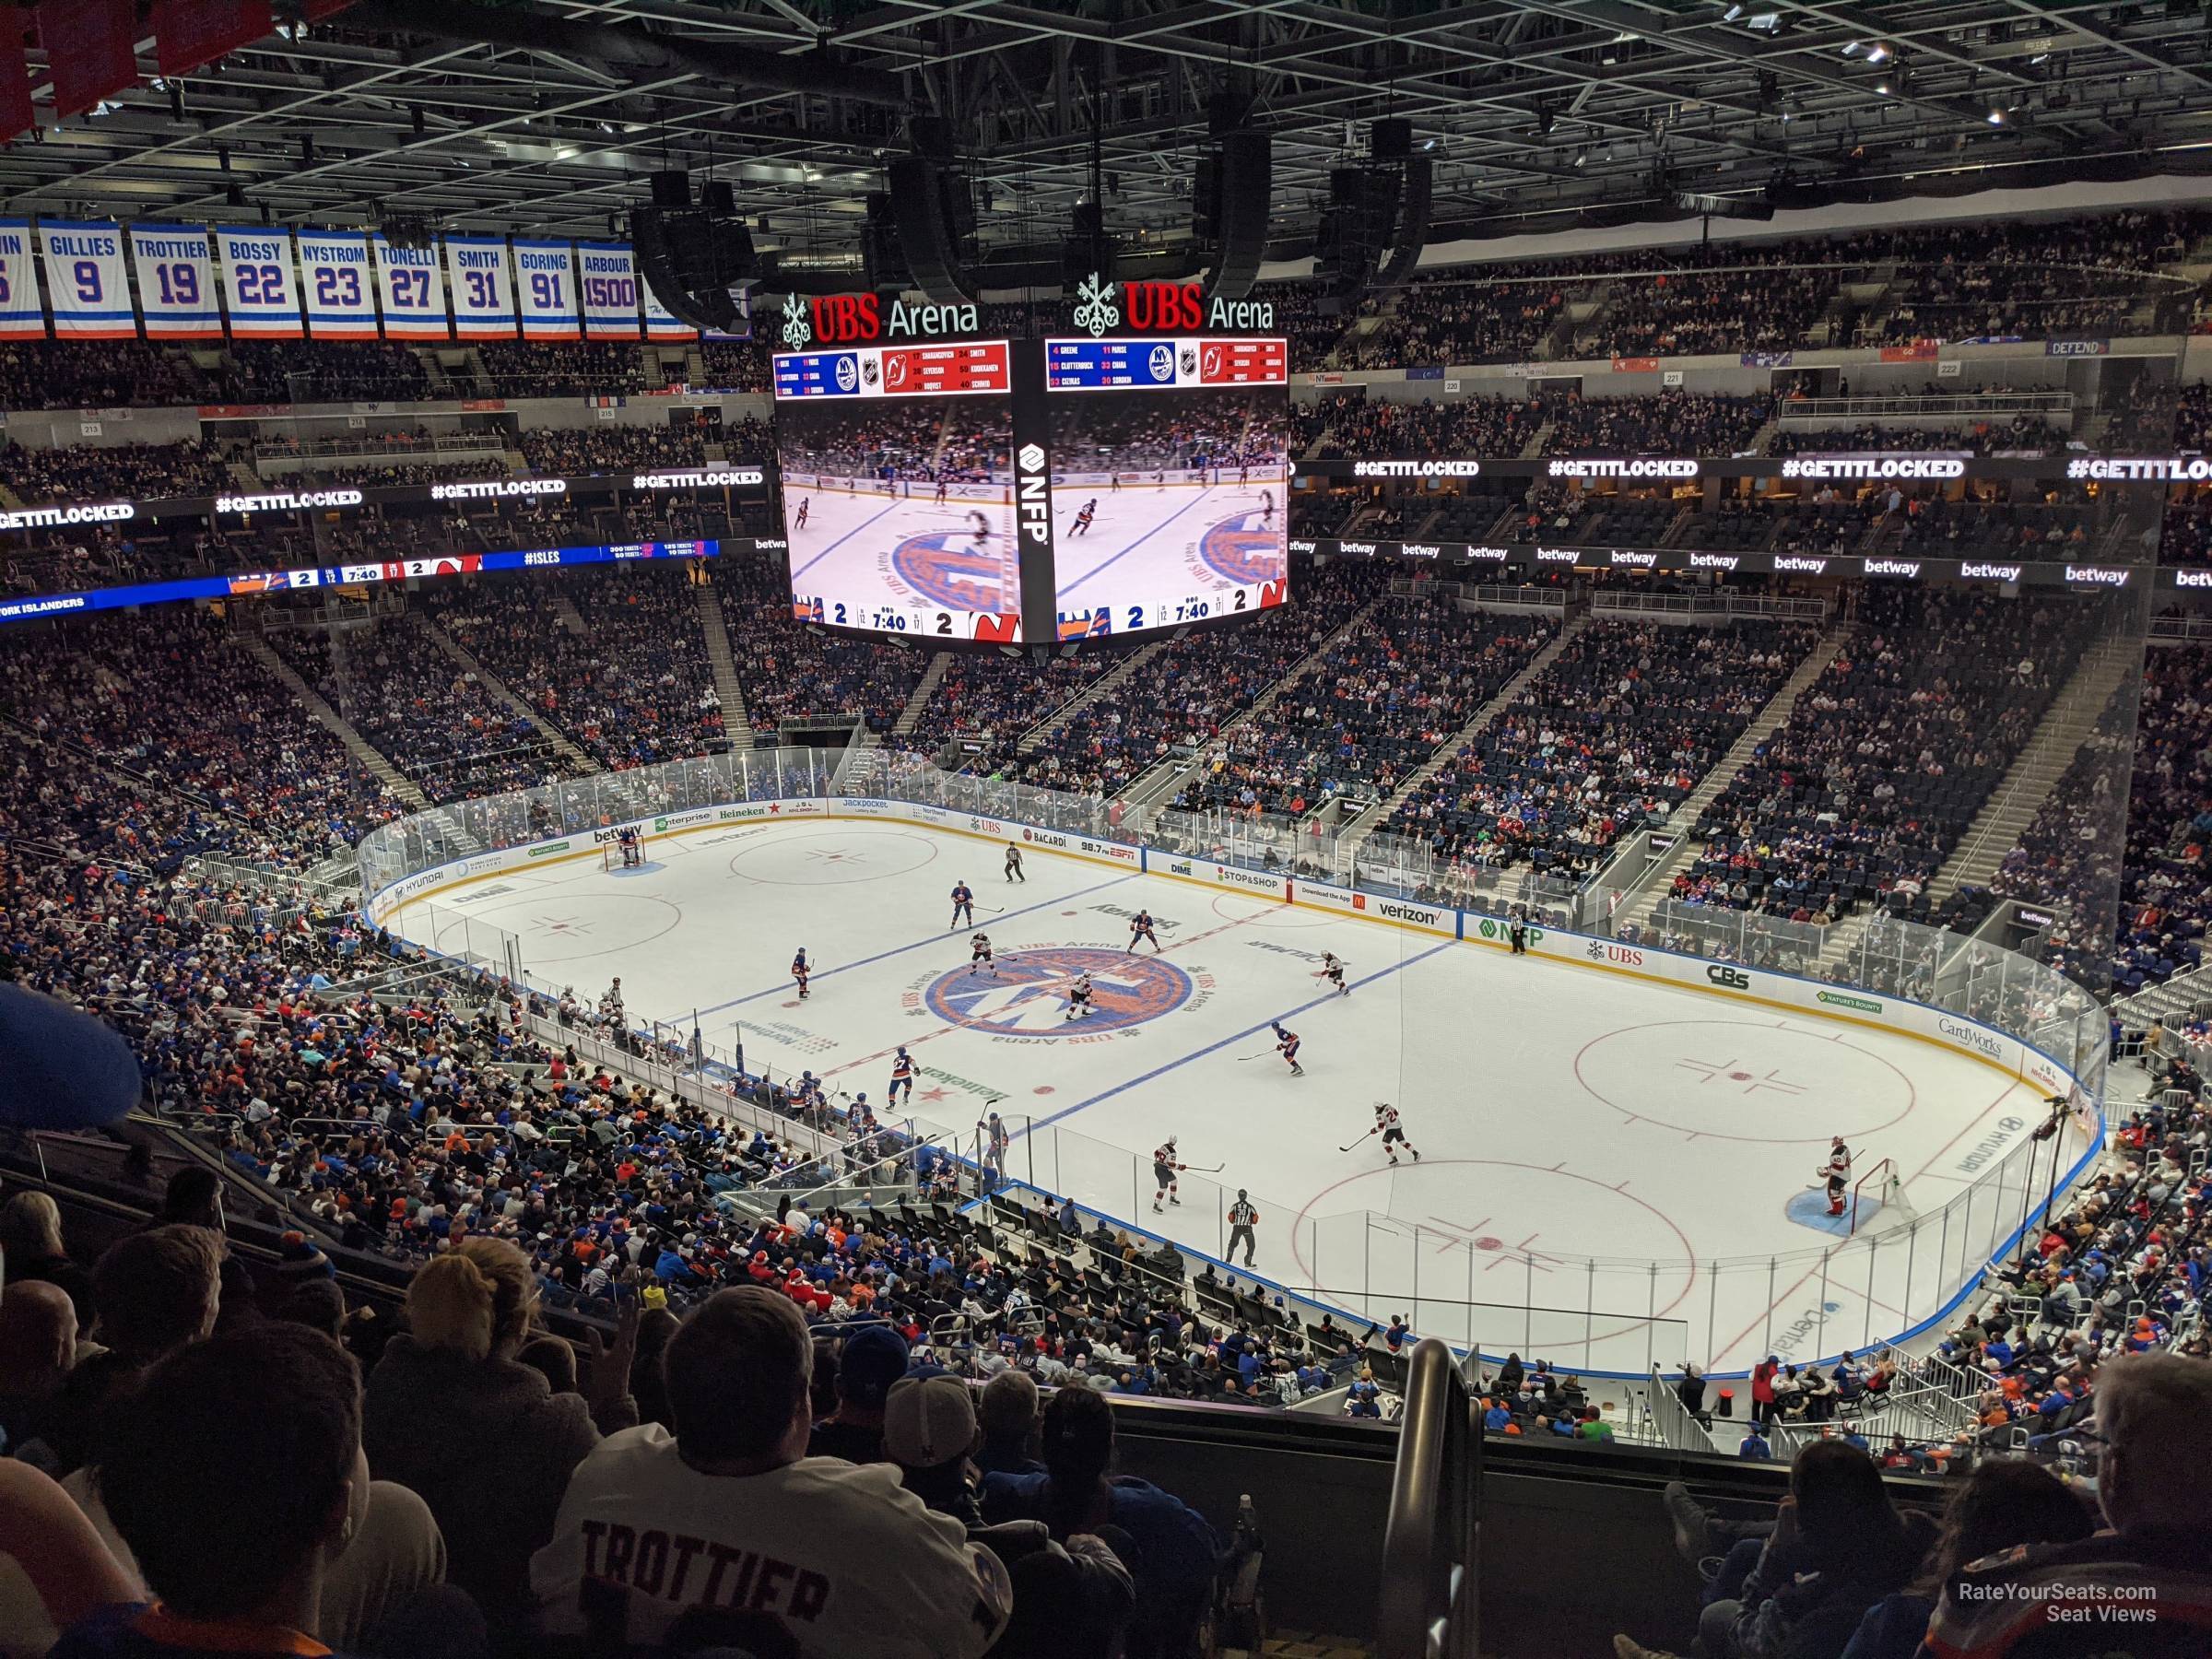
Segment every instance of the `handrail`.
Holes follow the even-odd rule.
[[[1384,1542],[1376,1640],[1380,1659],[1477,1659],[1478,1526],[1477,1512],[1483,1449],[1472,1395],[1447,1345],[1431,1336],[1417,1343],[1409,1362]]]
[[[1975,392],[1954,394],[1908,394],[1784,399],[1777,404],[1775,417],[1783,422],[1805,418],[1848,418],[1861,417],[1906,415],[1967,418],[1982,413],[2074,413],[2077,405],[2073,393],[2062,391]]]

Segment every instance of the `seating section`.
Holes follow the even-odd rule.
[[[1865,594],[1854,636],[1692,827],[1703,851],[1675,881],[1673,898],[1806,920],[1840,919],[1866,905],[1917,923],[1932,920],[1928,882],[2023,747],[2074,665],[2074,645],[2090,623],[2089,598],[2003,600],[1988,594],[1874,587]]]
[[[755,734],[773,737],[782,719],[818,715],[859,718],[876,734],[888,734],[908,702],[928,663],[929,653],[873,639],[830,634],[803,628],[793,617],[788,580],[782,569],[749,560],[724,563],[715,573],[735,668]]]
[[[637,467],[700,466],[707,461],[704,429],[618,427],[569,428],[540,427],[524,432],[521,449],[533,472],[572,476]]]
[[[209,394],[200,401],[238,405],[284,405],[371,400],[414,401],[432,395],[428,375],[417,348],[395,342],[232,340],[217,365],[206,372]]]
[[[1083,691],[1121,663],[1122,654],[1088,650],[1071,657],[1053,656],[1041,665],[1023,659],[957,653],[937,684],[913,729],[901,739],[901,747],[933,755],[953,736],[982,737],[989,745],[982,755],[948,758],[947,765],[987,776],[1010,766],[1019,737],[1039,721]]]
[[[2136,737],[2112,977],[2115,993],[2132,992],[2202,964],[2206,927],[2212,921],[2212,645],[2155,645],[2147,654]]]
[[[1547,454],[1662,455],[1727,455],[1743,452],[1771,415],[1772,403],[1764,396],[1730,396],[1664,391],[1655,396],[1572,397],[1545,401],[1542,413],[1554,428],[1544,447]]]
[[[687,569],[629,570],[543,573],[432,592],[432,614],[541,719],[551,723],[604,767],[618,769],[700,755],[720,746],[725,735]]]
[[[1387,828],[1427,841],[1440,859],[1471,867],[1528,867],[1539,875],[1579,877],[1592,873],[1620,835],[1663,824],[1777,691],[1813,645],[1818,631],[1803,626],[1747,623],[1714,629],[1594,619],[1445,766],[1400,802]]]
[[[1441,455],[1499,457],[1520,456],[1537,431],[1542,418],[1539,406],[1532,401],[1477,396],[1444,403],[1366,400],[1355,394],[1334,394],[1310,405],[1294,405],[1293,453],[1318,459],[1355,457]]]
[[[82,445],[31,448],[9,442],[0,453],[0,471],[9,489],[28,502],[205,496],[240,485],[227,452],[211,442],[187,441],[163,444]]]
[[[634,394],[650,389],[645,357],[640,347],[622,343],[534,342],[480,342],[472,348],[485,372],[477,382],[478,389],[506,397],[565,397]]]
[[[1386,799],[1548,641],[1555,626],[1547,618],[1462,611],[1448,600],[1394,595],[1284,687],[1265,716],[1241,725],[1212,746],[1200,774],[1177,795],[1176,807],[1303,814],[1338,797]]]

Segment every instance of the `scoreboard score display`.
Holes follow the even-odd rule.
[[[1056,629],[1063,641],[1121,635],[1258,612],[1288,598],[1288,407],[1287,340],[1279,337],[1165,337],[1053,339],[1045,341],[1045,384],[1052,402],[1051,484]]]
[[[1009,343],[1000,340],[783,352],[773,357],[776,437],[794,613],[802,621],[929,639],[1014,643],[1020,639],[1020,577],[1012,499]]]

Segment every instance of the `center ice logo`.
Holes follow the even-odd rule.
[[[1284,572],[1283,542],[1277,530],[1264,527],[1262,515],[1257,511],[1225,519],[1207,529],[1200,539],[1200,554],[1208,567],[1230,582],[1245,586],[1280,578]]]
[[[985,545],[978,546],[971,531],[925,533],[903,538],[892,550],[892,566],[901,579],[933,604],[958,610],[994,613],[1006,609],[1002,587],[1004,571],[1001,559]]]
[[[999,978],[960,968],[938,976],[925,988],[924,1000],[931,1012],[947,1022],[999,1035],[1043,1037],[1058,1033],[1093,1034],[1122,1030],[1182,1008],[1193,994],[1194,982],[1182,969],[1157,957],[1136,957],[1106,948],[1049,947],[1008,953],[998,958]],[[1068,988],[1084,971],[1092,974],[1094,1013],[1077,1021],[1065,1020]]]

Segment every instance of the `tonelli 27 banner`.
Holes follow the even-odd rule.
[[[297,339],[303,336],[302,316],[293,273],[290,233],[285,229],[217,228],[217,246],[229,303],[230,331],[233,338]]]
[[[150,339],[221,339],[222,324],[214,276],[210,239],[206,227],[143,222],[130,227],[129,237],[146,335]]]
[[[513,246],[522,334],[525,339],[544,341],[571,341],[581,338],[572,250],[568,242],[516,240]]]
[[[510,280],[509,251],[504,240],[494,237],[448,237],[446,241],[455,336],[462,339],[512,339],[516,333],[515,308]]]
[[[31,249],[30,229],[27,218],[0,219],[0,338],[43,338],[47,332]]]
[[[579,279],[585,335],[592,339],[635,340],[641,337],[638,293],[639,284],[629,245],[585,242],[578,244]]]
[[[452,335],[436,247],[397,247],[379,232],[373,239],[384,328],[387,337],[444,340]]]
[[[317,339],[359,340],[379,338],[372,272],[367,234],[359,231],[302,229],[297,233],[310,334]]]
[[[137,328],[125,272],[121,229],[112,221],[41,220],[39,229],[56,337],[84,339],[135,338]]]

